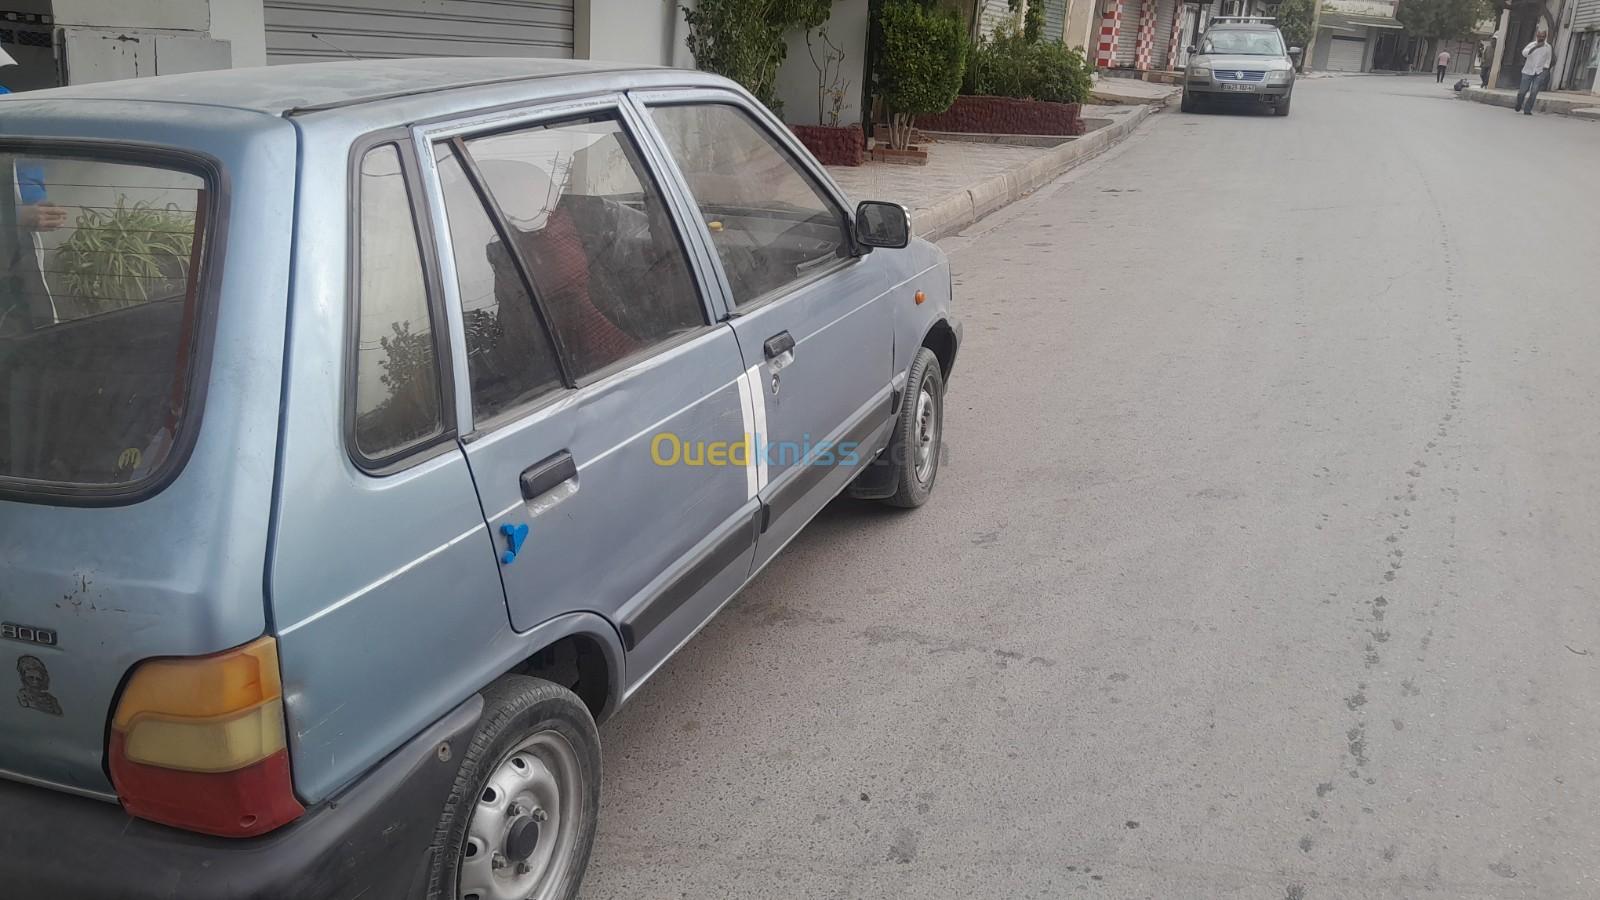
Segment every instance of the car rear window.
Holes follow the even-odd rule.
[[[0,486],[14,492],[34,488],[121,492],[159,476],[174,453],[191,401],[189,389],[208,202],[207,180],[199,174],[167,165],[32,151],[0,154]]]

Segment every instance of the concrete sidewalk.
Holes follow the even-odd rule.
[[[1535,112],[1566,115],[1600,120],[1600,95],[1555,91],[1541,91],[1535,106]],[[1471,86],[1458,93],[1461,99],[1508,108],[1515,108],[1517,91],[1507,89],[1486,89],[1476,86]]]
[[[1163,83],[1149,82],[1134,78],[1103,76],[1097,77],[1090,98],[1098,104],[1118,105],[1163,104],[1182,93],[1182,87]]]
[[[1094,130],[1078,138],[1059,138],[1042,146],[1036,138],[1025,139],[1026,143],[1009,143],[991,136],[968,135],[958,139],[939,139],[925,145],[930,157],[926,166],[908,166],[870,162],[862,167],[828,167],[831,175],[854,201],[870,199],[897,202],[911,209],[916,235],[932,240],[948,235],[1034,191],[1078,163],[1099,154],[1127,137],[1146,117],[1162,107],[1148,104],[1135,106],[1084,106],[1082,115]]]

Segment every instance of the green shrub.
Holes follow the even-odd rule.
[[[1038,0],[1027,3],[1023,15],[1022,33],[1026,41],[1030,43],[1036,42],[1041,38],[1045,24],[1044,13],[1044,3]],[[1025,0],[1008,0],[1009,9],[1015,14]]]
[[[181,293],[186,282],[195,233],[195,214],[172,207],[158,207],[142,200],[129,205],[126,195],[118,195],[115,208],[84,207],[78,216],[71,235],[55,253],[54,264],[63,290],[77,299],[89,313],[110,311]]]
[[[831,11],[831,0],[699,0],[695,7],[682,9],[687,27],[686,43],[699,69],[721,75],[739,83],[775,112],[781,112],[781,103],[776,96],[776,77],[787,51],[785,36],[790,30],[815,28],[827,20]]]
[[[962,86],[962,94],[985,95],[1066,103],[1085,102],[1091,90],[1090,68],[1081,51],[1064,47],[1061,43],[1052,41],[1032,42],[1014,31],[1001,30],[992,37],[981,40],[972,54]]]
[[[884,107],[890,115],[891,145],[897,149],[906,149],[916,116],[945,112],[958,95],[966,62],[967,42],[961,21],[950,12],[927,8],[916,0],[887,0],[881,12],[882,46],[877,62],[878,83]]]
[[[1030,88],[1033,99],[1062,103],[1082,103],[1088,99],[1092,86],[1090,67],[1081,50],[1066,47],[1059,42],[1047,41],[1034,45],[1032,54],[1036,79]]]

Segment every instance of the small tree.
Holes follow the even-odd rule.
[[[1476,26],[1496,9],[1486,0],[1405,0],[1396,12],[1396,17],[1409,33],[1429,40],[1429,57],[1439,39],[1458,39],[1470,36]]]
[[[1313,17],[1315,12],[1314,3],[1321,0],[1282,0],[1275,12],[1277,25],[1282,34],[1287,46],[1303,47],[1302,60],[1309,55]]]
[[[694,8],[682,7],[687,27],[686,43],[699,69],[727,77],[743,85],[763,103],[775,111],[781,111],[781,103],[776,96],[776,75],[787,54],[786,34],[797,28],[809,29],[817,27],[828,19],[831,9],[831,0],[699,0]]]
[[[1021,33],[1027,43],[1036,43],[1042,36],[1045,23],[1044,16],[1044,5],[1043,0],[1008,0],[1008,5],[1011,11],[1015,13],[1026,4],[1023,14]]]
[[[830,39],[827,28],[823,27],[817,31],[817,42],[826,46],[819,60],[811,31],[806,32],[806,44],[814,67],[818,73],[818,126],[838,127],[845,98],[851,84],[850,79],[843,77],[843,63],[846,57],[845,51]]]
[[[947,12],[926,8],[917,0],[887,0],[882,7],[881,20],[883,45],[878,60],[879,85],[884,106],[890,116],[890,144],[894,149],[908,149],[916,116],[941,113],[953,104],[960,88],[966,61],[967,43],[960,20]]]

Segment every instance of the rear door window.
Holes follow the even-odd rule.
[[[436,147],[436,162],[445,206],[462,311],[474,418],[480,424],[512,409],[534,401],[563,386],[561,367],[547,330],[491,216],[467,177],[460,159],[448,143]]]
[[[0,154],[0,486],[13,490],[65,488],[70,492],[128,491],[162,473],[173,459],[193,403],[191,387],[210,200],[205,177],[168,165],[29,151]]]
[[[509,307],[530,301],[525,289],[507,283],[521,265],[531,282],[532,296],[564,357],[570,378],[580,382],[627,359],[707,324],[701,300],[665,202],[618,118],[603,115],[467,139],[454,145],[454,157],[443,160],[440,174],[447,184],[467,163],[502,225],[503,234],[474,234],[469,221],[482,213],[464,209],[460,188],[447,206],[461,282],[464,314],[469,317],[492,295],[505,322]],[[489,400],[489,345],[476,337],[468,352],[480,401]],[[543,355],[528,358],[523,379],[532,390],[547,382],[550,373]],[[534,320],[518,311],[519,323],[530,327]]]

